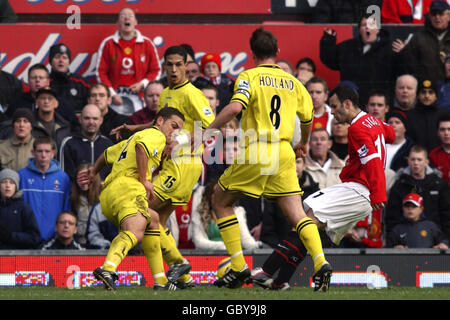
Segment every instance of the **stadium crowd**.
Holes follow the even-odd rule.
[[[99,44],[97,74],[95,83],[69,71],[72,50],[62,43],[51,46],[48,57],[51,70],[41,63],[28,67],[28,83],[24,83],[5,71],[0,71],[0,249],[107,249],[118,231],[102,214],[99,199],[102,183],[111,169],[105,167],[92,183],[87,177],[89,169],[106,149],[128,136],[117,137],[110,131],[123,124],[145,124],[153,121],[157,113],[159,96],[169,80],[159,64],[158,53],[152,41],[136,29],[136,18],[132,10],[123,8],[118,17],[118,31]],[[335,30],[325,29],[320,42],[320,61],[329,68],[339,72],[341,84],[348,84],[358,93],[360,109],[393,126],[396,141],[387,145],[386,181],[388,198],[385,208],[373,212],[348,232],[340,246],[345,248],[420,247],[448,248],[450,232],[450,7],[446,0],[422,1],[421,12],[408,5],[417,1],[327,1],[319,0],[312,23],[356,23],[359,32],[354,38],[337,43]],[[297,175],[301,186],[308,194],[340,182],[339,174],[347,158],[347,125],[334,120],[328,101],[330,89],[324,75],[317,74],[314,57],[299,57],[295,64],[283,59],[276,62],[282,69],[298,78],[310,94],[314,105],[313,131],[310,138],[309,155],[297,162]],[[212,186],[239,152],[239,116],[221,129],[221,135],[206,142],[203,158],[203,173],[188,204],[177,207],[170,216],[168,226],[180,249],[212,250],[225,248],[218,232],[217,217],[211,208]],[[277,205],[262,198],[243,197],[236,208],[241,225],[245,249],[273,247],[291,232]],[[195,61],[195,51],[189,44],[182,44],[187,53],[186,76],[206,96],[215,115],[228,103],[234,91],[234,80],[222,72],[220,55],[209,51],[199,61]],[[393,39],[383,26],[390,23],[415,23],[423,26],[409,41]],[[381,4],[382,25],[378,28],[364,9],[371,4]],[[294,136],[293,145],[299,140],[298,131]]]

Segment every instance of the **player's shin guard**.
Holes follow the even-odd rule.
[[[179,251],[177,247],[176,242],[168,228],[164,228],[161,224],[160,226],[160,233],[161,249],[163,258],[167,265],[179,264],[184,262],[184,258]],[[186,282],[190,280],[190,274],[184,274],[177,280],[181,282]]]
[[[146,229],[142,243],[142,247],[145,256],[148,263],[154,279],[158,284],[165,285],[168,281],[165,274],[164,267],[163,258],[161,250],[160,234],[160,230],[154,230]]]
[[[246,264],[242,250],[240,232],[239,224],[237,219],[235,215],[233,215],[218,219],[217,224],[223,241],[226,247],[227,251],[231,258],[231,269],[235,271],[241,271]]]
[[[317,272],[326,260],[324,255],[321,241],[317,226],[315,224],[309,217],[305,217],[297,223],[296,229],[298,236],[313,259],[314,267],[315,272]]]
[[[275,286],[280,286],[285,283],[288,283],[298,266],[304,259],[306,255],[306,249],[301,241],[295,231],[291,231],[286,238],[280,242],[279,249],[279,255],[284,254],[282,263],[277,277],[274,281]],[[281,250],[284,249],[284,251]]]
[[[120,231],[116,237],[112,241],[106,257],[103,265],[102,269],[112,272],[115,272],[117,268],[127,254],[129,250],[133,248],[137,243],[137,239],[134,234],[128,231]]]
[[[275,282],[279,284],[289,281],[300,263],[305,259],[306,249],[295,231],[290,231],[285,239],[281,240],[267,260],[264,262],[263,269],[265,272],[272,276],[279,269],[279,273]]]

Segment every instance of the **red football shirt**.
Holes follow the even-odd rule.
[[[328,112],[324,112],[320,117],[316,117],[316,116],[313,117],[313,121],[312,130],[323,128],[323,129],[327,129],[327,125],[329,116]]]
[[[382,122],[366,112],[361,111],[352,121],[348,131],[348,150],[349,156],[344,167],[341,172],[340,177],[342,182],[356,182],[364,185],[370,190],[370,199],[372,204],[384,202],[387,200],[386,191],[386,185],[384,169],[386,161],[386,152],[385,143],[392,143],[395,137],[393,128],[389,125]]]
[[[122,59],[120,68],[120,73],[119,86],[123,86],[128,87],[139,81],[135,77],[135,70],[136,66],[135,59],[135,55],[136,37],[132,38],[134,39],[128,41],[121,39],[119,41],[119,45],[122,51]]]
[[[436,168],[442,173],[442,177],[446,182],[450,184],[450,153],[447,153],[444,149],[442,145],[430,151],[429,157],[431,161],[431,164]]]

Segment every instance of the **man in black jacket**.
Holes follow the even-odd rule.
[[[17,108],[27,108],[35,112],[37,108],[37,93],[41,88],[50,86],[50,82],[49,73],[45,65],[41,64],[34,64],[28,71],[28,83],[30,88],[29,92],[24,92],[14,98],[11,102],[5,114],[8,118],[11,118]],[[77,126],[78,122],[72,104],[66,98],[59,96],[55,91],[55,95],[58,101],[58,108],[56,112],[73,126]]]
[[[408,66],[407,72],[412,74],[417,78],[423,80],[428,79],[435,83],[445,79],[445,73],[442,66],[441,55],[445,56],[446,53],[450,52],[450,7],[446,1],[433,1],[430,5],[429,10],[429,14],[426,18],[423,29],[416,32],[409,43],[407,44],[402,53]]]
[[[45,135],[50,137],[55,141],[58,148],[60,147],[63,139],[72,133],[72,127],[70,123],[58,113],[55,111],[60,107],[59,104],[56,93],[49,87],[42,87],[36,94],[36,105],[35,118],[36,120],[33,126],[33,130],[37,131],[39,127],[44,134]]]
[[[336,44],[336,31],[331,29],[325,28],[323,36],[320,41],[320,59],[328,68],[340,71],[340,81],[352,81],[358,86],[361,105],[364,107],[368,100],[369,92],[374,89],[382,89],[388,87],[392,87],[397,72],[395,68],[398,55],[392,48],[392,42],[389,33],[385,30],[381,29],[377,29],[369,15],[363,15],[358,24],[359,36]]]
[[[96,105],[88,104],[83,109],[80,116],[80,131],[72,135],[67,137],[62,141],[59,152],[59,158],[61,169],[65,171],[73,181],[75,181],[76,169],[83,161],[94,165],[98,157],[103,154],[104,150],[114,144],[111,140],[100,133],[100,127],[103,121],[103,118],[99,109]],[[109,170],[105,167],[100,173],[102,180],[104,180],[109,172]]]
[[[407,134],[415,143],[426,147],[428,152],[440,145],[440,141],[436,130],[439,118],[449,112],[437,105],[437,89],[436,84],[429,80],[424,80],[419,82],[419,86],[417,94],[417,101],[415,107],[407,112]]]
[[[80,114],[82,109],[87,103],[88,93],[90,86],[90,84],[88,80],[74,73],[70,72],[69,67],[71,60],[71,51],[65,44],[57,44],[50,47],[49,56],[49,62],[51,66],[50,81],[50,85],[57,95],[69,101],[72,105],[76,114]]]

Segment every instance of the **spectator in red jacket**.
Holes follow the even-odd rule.
[[[118,31],[104,39],[101,44],[98,51],[97,71],[97,81],[105,84],[109,87],[113,105],[123,105],[124,102],[121,96],[142,95],[144,89],[150,81],[160,78],[161,70],[158,54],[154,45],[150,39],[142,35],[136,28],[138,22],[132,9],[125,8],[119,12],[118,21]]]
[[[431,161],[431,165],[439,170],[442,174],[442,178],[450,185],[450,114],[445,114],[438,119],[438,136],[442,144],[431,151],[429,156]]]
[[[408,23],[419,24],[423,24],[425,20],[425,16],[428,14],[430,5],[433,0],[383,0],[381,12],[382,23],[389,24],[389,23],[394,24]]]

